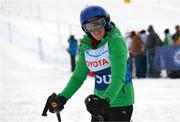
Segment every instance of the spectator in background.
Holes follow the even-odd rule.
[[[126,43],[128,50],[130,50],[132,43],[131,32],[127,32],[125,37]]]
[[[155,78],[159,78],[160,76],[160,71],[157,71],[155,68],[154,62],[155,52],[155,48],[161,46],[162,46],[162,42],[160,38],[156,32],[155,31],[152,25],[151,24],[148,28],[148,30],[149,34],[147,38],[147,42],[145,46],[147,47],[145,48],[149,50],[149,56],[148,60],[149,58],[150,68],[150,77]]]
[[[126,35],[125,39],[126,43],[129,53],[129,62],[130,68],[131,76],[133,76],[133,57],[131,52],[132,40],[131,36],[131,32],[127,32]]]
[[[146,30],[141,30],[139,33],[140,36],[142,41],[143,41],[144,45],[146,44],[147,40],[147,36],[148,36],[146,32]]]
[[[142,41],[140,36],[139,35],[138,33],[137,35],[135,31],[132,31],[131,34],[132,41],[131,52],[135,60],[136,76],[138,78],[145,78],[146,72],[146,61],[145,52],[144,45],[143,41]]]
[[[173,44],[173,39],[172,41],[171,35],[169,29],[165,29],[164,31],[165,37],[163,43],[163,45],[169,45]]]
[[[176,43],[176,44],[180,44],[180,37],[179,37]]]
[[[175,28],[176,32],[174,33],[172,37],[175,44],[180,44],[180,26],[178,25],[176,25]],[[180,70],[176,71],[174,70],[172,70],[168,72],[168,77],[173,78],[180,78]]]
[[[144,51],[145,55],[144,53],[145,59],[143,59],[147,62],[145,62],[146,68],[145,66],[146,72],[146,77],[149,77],[148,72],[149,74],[149,67],[148,69],[149,65],[149,61],[148,63],[149,59],[148,61],[147,56],[149,54],[145,54],[147,53],[146,50],[146,46],[145,46],[147,42],[148,33],[147,35],[146,30],[142,29],[139,33],[140,36],[142,41],[143,41],[145,51],[144,49]]]
[[[176,32],[173,34],[172,39],[173,39],[175,44],[177,44],[175,43],[179,40],[180,36],[180,26],[178,25],[176,25],[175,28]]]
[[[170,33],[169,29],[165,29],[164,31],[164,35],[165,37],[164,38],[163,45],[166,46],[170,45],[174,43],[172,39],[172,37]],[[168,78],[169,76],[170,75],[172,71],[168,70],[166,70]]]
[[[69,40],[68,38],[69,48],[67,49],[69,54],[70,54],[71,60],[71,71],[73,72],[75,68],[76,64],[76,58],[78,46],[77,39],[75,39],[74,35],[70,35]]]

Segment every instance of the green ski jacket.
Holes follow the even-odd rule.
[[[134,102],[134,91],[133,84],[132,82],[127,63],[128,57],[127,58],[128,53],[126,45],[122,36],[119,30],[115,25],[112,30],[106,33],[105,37],[102,39],[97,48],[94,48],[91,43],[92,39],[91,38],[87,36],[82,39],[80,45],[80,52],[74,73],[73,74],[65,88],[58,94],[63,96],[69,100],[72,96],[80,87],[86,79],[88,72],[93,70],[93,71],[95,75],[95,83],[94,94],[104,99],[108,99],[110,103],[111,107],[118,107],[132,105]],[[100,69],[97,68],[100,67]]]

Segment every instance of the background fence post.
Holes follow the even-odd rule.
[[[43,61],[45,60],[44,56],[43,45],[42,40],[39,36],[38,39],[38,52],[40,60]]]
[[[8,32],[9,42],[12,43],[13,42],[12,37],[12,28],[11,23],[8,22]]]
[[[60,47],[62,45],[61,40],[61,30],[59,17],[58,16],[57,23],[57,32],[58,40]]]

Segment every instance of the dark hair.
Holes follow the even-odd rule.
[[[134,31],[132,31],[130,35],[132,37],[136,35],[136,32]]]
[[[179,24],[178,26],[177,24],[175,27],[176,30],[180,28]]]
[[[74,38],[74,35],[70,35],[70,38]]]
[[[143,30],[140,31],[140,34],[143,34],[147,32],[143,29]]]
[[[165,29],[164,32],[166,34],[170,33],[169,32],[169,29]]]
[[[148,30],[149,33],[154,32],[155,32],[154,29],[155,28],[151,25],[149,25]]]

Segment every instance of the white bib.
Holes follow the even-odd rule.
[[[101,47],[97,49],[89,49],[85,50],[85,59],[87,67],[91,70],[90,71],[94,72],[95,76],[94,75],[95,81],[95,89],[100,90],[105,90],[108,86],[111,81],[111,76],[110,59],[108,45],[108,43],[107,43]]]
[[[106,90],[111,81],[111,68],[110,57],[109,53],[108,42],[101,47],[97,49],[86,49],[84,53],[85,53],[85,59],[87,67],[91,70],[90,71],[94,72],[95,76],[94,75],[95,81],[95,89],[100,90]],[[132,82],[131,79],[130,65],[128,64],[127,63],[126,71],[125,84]]]
[[[97,49],[89,49],[85,50],[85,58],[86,64],[89,69],[94,72],[105,69],[109,67],[110,67],[109,51],[108,47],[108,43],[107,43],[101,47]]]

